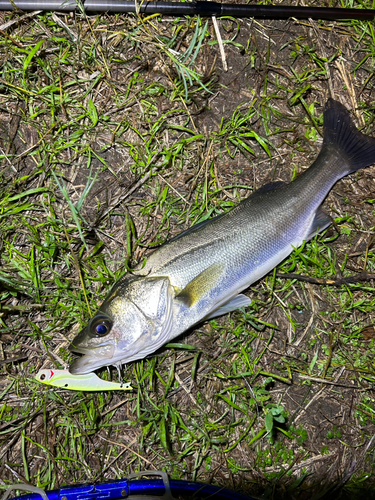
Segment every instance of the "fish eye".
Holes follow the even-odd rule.
[[[99,315],[94,317],[90,323],[90,331],[91,335],[96,337],[100,337],[104,336],[108,334],[112,327],[112,322],[107,316],[101,315]]]

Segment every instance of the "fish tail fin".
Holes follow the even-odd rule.
[[[331,144],[335,146],[343,152],[347,158],[349,166],[349,170],[344,175],[351,173],[375,163],[375,138],[362,134],[355,126],[346,108],[340,103],[330,98],[325,105],[324,116],[324,133],[323,146]]]

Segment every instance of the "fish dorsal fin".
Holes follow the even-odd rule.
[[[286,183],[282,181],[274,181],[266,184],[262,186],[253,193],[250,196],[250,197],[259,195],[264,194],[268,192],[270,192],[280,188],[286,185]]]
[[[196,224],[185,230],[179,234],[178,234],[169,240],[168,239],[168,243],[174,242],[179,239],[188,235],[190,235],[201,229],[207,225],[219,220],[221,218],[225,216],[229,211],[227,211],[214,217],[207,219]],[[266,184],[262,186],[248,197],[244,201],[249,198],[264,194],[271,191],[275,190],[287,184],[282,181],[275,181]]]
[[[316,210],[315,216],[307,234],[305,238],[305,242],[309,240],[322,231],[328,227],[332,222],[331,217],[325,212],[321,206]]]
[[[175,241],[185,236],[190,235],[203,227],[224,216],[228,212],[225,212],[214,217],[200,222],[194,225],[180,233],[175,236],[169,240],[168,239],[168,243],[174,242]]]
[[[245,204],[250,204],[257,200],[258,198],[268,194],[269,193],[273,192],[287,185],[285,182],[281,181],[273,181],[275,182],[270,182],[262,186],[246,198],[241,201],[240,205]]]
[[[186,285],[186,287],[179,292],[176,298],[184,303],[187,307],[191,307],[198,302],[198,300],[208,292],[215,286],[222,275],[225,267],[220,263],[216,263],[211,266],[202,272]]]

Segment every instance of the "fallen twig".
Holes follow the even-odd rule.
[[[303,275],[296,274],[282,273],[276,273],[276,276],[280,278],[291,279],[295,279],[300,281],[304,281],[309,283],[323,285],[340,286],[346,284],[353,284],[364,281],[369,281],[375,279],[375,274],[362,272],[355,275],[347,277],[334,279],[330,279],[316,278]]]

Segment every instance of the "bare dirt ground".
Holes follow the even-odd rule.
[[[160,244],[202,219],[222,213],[269,181],[289,181],[314,162],[322,142],[322,112],[329,96],[344,104],[363,133],[374,135],[374,68],[375,46],[373,24],[353,22],[218,20],[228,69],[224,68],[212,20],[154,18],[140,19],[135,16],[39,14],[5,13],[2,22],[0,97],[1,192],[0,209],[0,485],[23,481],[49,489],[72,483],[117,478],[142,470],[165,470],[174,478],[207,482],[266,498],[368,498],[373,484],[375,419],[374,404],[374,179],[374,166],[339,181],[323,204],[336,223],[246,291],[253,302],[249,308],[201,325],[159,350],[153,357],[123,367],[122,377],[133,384],[132,393],[76,393],[42,386],[33,379],[38,369],[67,366],[72,358],[67,349],[70,341],[86,323],[117,278]]]

